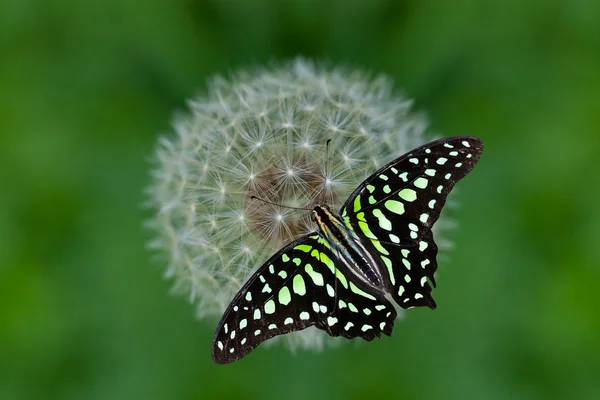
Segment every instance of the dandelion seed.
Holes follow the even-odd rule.
[[[211,317],[218,318],[251,273],[285,244],[316,229],[308,212],[279,207],[256,200],[253,196],[284,206],[308,208],[324,202],[337,211],[355,188],[378,167],[424,142],[422,135],[426,126],[422,117],[410,112],[410,100],[393,96],[389,80],[342,68],[334,69],[319,68],[302,58],[277,67],[253,71],[241,71],[228,80],[218,77],[211,79],[206,97],[190,100],[188,113],[181,116],[174,122],[174,135],[159,140],[156,151],[152,185],[149,190],[151,204],[156,212],[151,224],[159,237],[152,241],[152,248],[164,250],[168,265],[166,275],[174,279],[175,289],[188,295],[195,304],[199,318]],[[285,341],[292,347],[319,348],[333,340],[320,331],[310,328],[269,342]],[[437,234],[438,243],[447,243]],[[442,221],[435,228],[445,227]]]

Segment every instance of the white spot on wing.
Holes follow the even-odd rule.
[[[326,285],[328,295],[331,297],[334,297],[335,295],[335,293],[333,287],[329,284]]]

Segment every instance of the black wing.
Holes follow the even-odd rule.
[[[333,336],[343,336],[348,338],[361,337],[367,341],[385,334],[390,336],[397,313],[392,304],[379,294],[370,294],[358,289],[350,279],[351,274],[346,274],[337,268],[335,255],[323,245],[320,236],[315,233],[301,238],[286,246],[267,261],[243,286],[227,308],[218,326],[213,341],[212,356],[215,363],[230,363],[243,357],[262,342],[275,336],[304,329],[313,325]]]
[[[465,176],[476,164],[483,150],[483,141],[474,137],[451,137],[430,142],[394,160],[377,171],[360,185],[347,200],[340,211],[343,218],[358,232],[368,237],[374,245],[387,268],[387,274],[394,287],[392,295],[397,303],[404,308],[419,306],[436,307],[432,297],[430,282],[435,286],[434,275],[437,268],[436,258],[438,250],[434,240],[431,228],[438,218],[448,195],[456,183]]]

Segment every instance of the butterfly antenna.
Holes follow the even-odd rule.
[[[268,204],[284,208],[299,210],[307,211],[311,211],[313,209],[297,207],[287,206],[279,204],[262,199],[255,196],[251,196],[252,201],[253,200],[255,199]]]
[[[328,178],[328,163],[329,159],[328,155],[329,143],[330,143],[332,139],[328,139],[326,143],[326,149],[325,158],[326,156],[325,163],[325,176],[327,180]]]
[[[322,199],[321,203],[325,203],[326,201],[326,190],[329,179],[329,158],[328,153],[329,145],[332,140],[333,139],[328,139],[326,143],[325,162],[324,175],[325,181],[323,186],[321,189],[321,191],[317,197],[321,197],[322,195]]]

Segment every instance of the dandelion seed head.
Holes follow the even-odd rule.
[[[373,77],[356,69],[320,67],[301,58],[269,68],[238,72],[229,78],[217,76],[210,80],[207,94],[189,101],[189,110],[175,119],[172,134],[159,139],[152,174],[153,182],[149,190],[151,203],[156,211],[151,223],[157,234],[151,248],[163,250],[168,267],[165,275],[174,280],[175,290],[187,294],[196,307],[198,318],[219,317],[248,277],[273,254],[286,244],[316,229],[309,212],[277,206],[308,208],[324,203],[336,211],[357,186],[379,167],[422,143],[426,122],[422,116],[411,111],[411,100],[393,94],[391,82],[384,77]],[[293,347],[320,348],[331,341],[324,332],[311,328],[278,338]]]

